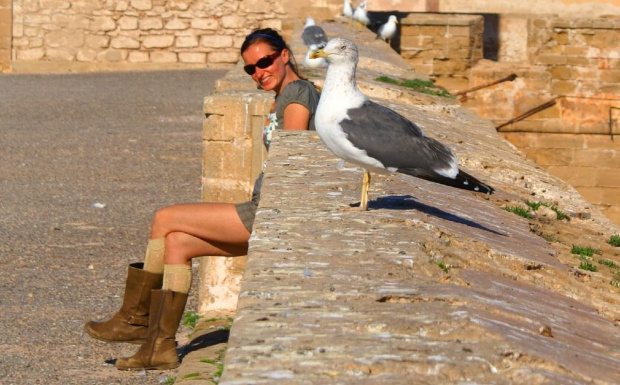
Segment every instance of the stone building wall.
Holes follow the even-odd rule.
[[[431,76],[436,80],[437,84],[452,90],[466,88],[469,83],[468,78],[472,66],[483,57],[483,17],[478,15],[424,14],[412,14],[400,20],[401,28],[401,54],[413,67],[417,72]]]
[[[527,35],[527,63],[499,63],[483,60],[472,69],[470,76],[470,87],[485,84],[515,72],[518,76],[517,80],[490,87],[470,94],[464,104],[499,125],[521,115],[555,98],[555,104],[526,118],[500,128],[501,134],[551,173],[569,182],[591,203],[599,206],[610,219],[620,224],[620,147],[617,135],[620,135],[620,29],[620,17],[586,19],[550,18],[535,18],[528,20]]]
[[[13,50],[12,65],[15,70],[89,70],[107,68],[162,66],[207,66],[211,67],[228,66],[237,62],[239,58],[238,50],[246,33],[257,27],[271,27],[279,29],[285,13],[277,0],[209,0],[205,1],[183,0],[70,1],[56,0],[37,1],[29,0],[15,0],[13,4]]]
[[[10,67],[11,58],[12,16],[12,0],[0,0],[0,73]]]

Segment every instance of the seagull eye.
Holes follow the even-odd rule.
[[[344,45],[340,47],[341,51],[342,51],[346,50],[346,46]]]

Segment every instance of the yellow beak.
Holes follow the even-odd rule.
[[[310,58],[314,59],[321,58],[325,58],[329,56],[329,54],[324,52],[322,48],[320,48],[314,51],[310,54]]]

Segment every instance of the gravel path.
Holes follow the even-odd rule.
[[[47,75],[0,75],[0,127],[2,150],[0,154],[0,292],[0,384],[158,384],[174,372],[120,372],[105,360],[133,354],[138,346],[122,344],[112,345],[93,340],[82,329],[87,319],[101,320],[112,314],[121,304],[127,263],[142,260],[152,214],[158,207],[200,199],[202,112],[203,97],[212,91],[215,80],[224,75],[222,70],[178,70],[174,71]],[[196,290],[192,290],[188,310],[194,309]]]

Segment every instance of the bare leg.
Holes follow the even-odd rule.
[[[165,264],[184,264],[189,265],[192,258],[199,256],[238,256],[247,254],[247,245],[250,235],[239,217],[234,204],[220,203],[194,203],[169,206],[158,211],[154,217],[151,232],[151,239],[166,237]]]

